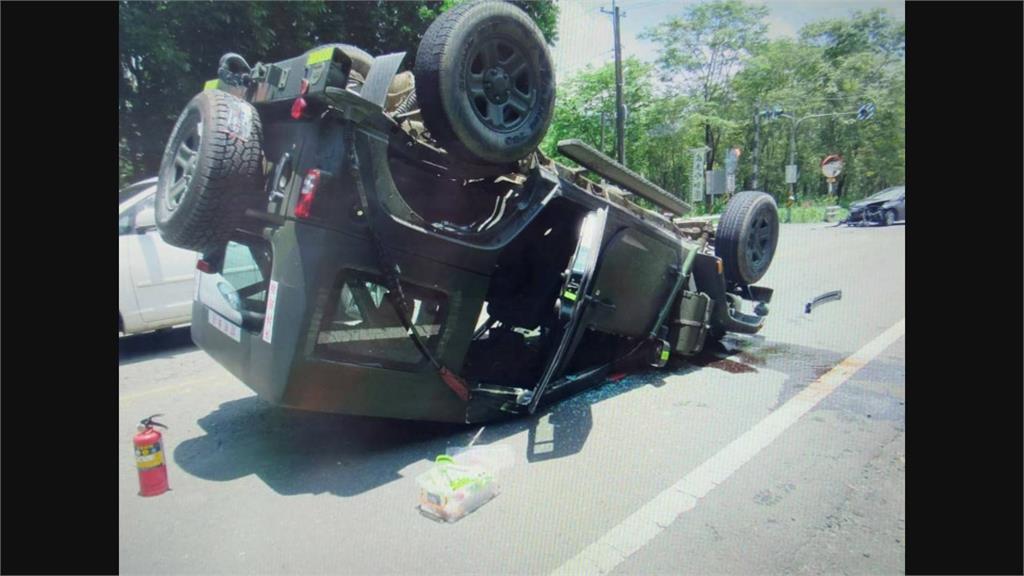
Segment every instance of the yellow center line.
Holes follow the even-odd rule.
[[[140,392],[124,395],[119,397],[119,402],[124,402],[136,399],[142,397],[165,392],[170,391],[183,389],[191,386],[224,380],[218,376],[205,376],[199,378],[176,384],[151,389]]]

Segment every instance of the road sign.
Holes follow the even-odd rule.
[[[711,196],[724,194],[726,189],[726,177],[724,169],[716,169],[706,172],[707,190],[707,195]]]
[[[705,148],[696,148],[691,150],[693,157],[691,173],[691,202],[698,202],[704,199],[704,160]]]
[[[857,115],[858,120],[866,120],[870,119],[873,115],[876,109],[874,104],[869,104],[862,105],[859,109]]]
[[[834,180],[842,171],[844,164],[842,157],[838,155],[830,155],[823,159],[821,163],[821,169],[822,173],[826,178]]]
[[[797,165],[786,165],[785,170],[785,183],[790,184],[795,184],[797,181],[797,177],[798,173],[797,169]]]

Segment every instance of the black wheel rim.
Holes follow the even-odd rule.
[[[494,131],[509,132],[517,129],[525,122],[537,98],[538,84],[536,72],[531,66],[526,53],[518,44],[506,38],[498,37],[484,39],[477,43],[470,54],[464,71],[468,96],[473,110],[481,122]]]
[[[173,172],[170,186],[167,193],[165,202],[169,211],[173,211],[181,204],[196,173],[202,136],[202,121],[197,121],[189,124],[190,128],[181,139],[175,153],[174,159],[170,168]]]
[[[754,270],[759,270],[770,257],[773,247],[771,242],[773,227],[767,215],[763,213],[756,217],[753,221],[750,233],[747,239],[747,253],[749,262]]]

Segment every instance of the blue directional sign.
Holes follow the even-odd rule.
[[[862,105],[858,111],[857,116],[858,120],[866,120],[870,119],[873,115],[876,109],[874,104],[866,104]]]

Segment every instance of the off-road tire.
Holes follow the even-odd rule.
[[[736,194],[729,202],[719,222],[715,239],[715,254],[723,260],[724,273],[727,280],[744,285],[753,284],[766,273],[773,257],[777,245],[779,233],[779,222],[777,206],[774,199],[766,193],[753,191],[745,191]]]
[[[220,90],[205,90],[192,99],[181,114],[173,129],[162,159],[155,198],[155,218],[161,237],[169,244],[200,253],[221,247],[244,221],[246,208],[258,208],[264,198],[262,188],[262,133],[259,114],[248,102]]]
[[[523,159],[533,152],[542,140],[552,119],[555,99],[555,80],[549,50],[539,29],[526,13],[510,3],[497,1],[475,0],[458,5],[437,18],[426,31],[419,45],[415,63],[416,93],[424,121],[432,137],[457,159],[478,164],[506,164]]]

